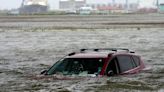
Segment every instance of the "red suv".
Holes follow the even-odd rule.
[[[98,49],[82,49],[78,52],[74,52],[67,55],[54,64],[49,70],[44,70],[46,71],[41,72],[41,74],[50,75],[57,74],[68,75],[87,76],[92,76],[105,75],[110,76],[124,74],[129,74],[136,73],[143,69],[145,67],[143,62],[140,56],[139,55],[135,55],[135,53],[130,51],[129,49],[117,48],[100,48]]]

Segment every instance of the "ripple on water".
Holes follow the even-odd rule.
[[[87,30],[78,30],[74,31],[66,30],[47,31],[43,32],[26,32],[22,31],[18,32],[7,31],[9,32],[2,31],[0,35],[1,38],[0,41],[0,86],[1,91],[5,92],[9,92],[13,91],[17,92],[28,91],[53,91],[58,92],[56,91],[67,92],[91,92],[95,91],[100,92],[116,92],[120,91],[127,92],[131,91],[134,92],[140,92],[144,91],[148,92],[153,91],[163,92],[164,84],[164,67],[163,63],[164,59],[163,48],[164,50],[163,41],[164,34],[163,33],[163,29],[158,30],[154,29],[152,30],[146,29],[142,29],[139,31],[133,31],[124,29],[112,31],[106,29],[96,30],[89,31]],[[151,69],[148,71],[133,75],[125,76],[117,76],[109,78],[108,77],[104,77],[97,80],[93,78],[88,79],[88,78],[80,80],[55,80],[54,78],[40,79],[31,79],[30,76],[37,76],[41,70],[48,68],[60,58],[66,54],[72,51],[83,48],[90,48],[92,47],[124,47],[129,48],[134,50],[142,56],[145,61],[146,65],[151,65]]]

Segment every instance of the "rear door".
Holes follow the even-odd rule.
[[[136,66],[134,62],[133,61],[132,57],[129,55],[118,55],[117,58],[120,71],[121,74],[128,73],[133,73],[133,70]]]

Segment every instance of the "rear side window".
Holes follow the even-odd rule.
[[[130,56],[117,56],[118,62],[120,67],[120,71],[121,73],[129,70],[133,68],[133,65],[132,60]]]
[[[140,65],[140,58],[135,56],[133,56],[133,59],[137,67]]]

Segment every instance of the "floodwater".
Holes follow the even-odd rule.
[[[1,29],[0,32],[0,91],[3,92],[34,92],[32,91],[39,92],[93,92],[129,92],[164,92],[164,32],[164,28],[142,28],[140,29],[89,29],[57,30],[27,30],[5,30]],[[77,51],[82,48],[104,48],[108,48],[115,47],[128,48],[134,51],[138,54],[141,55],[148,69],[138,74],[120,76],[97,78],[73,78],[69,80],[65,80],[63,79],[59,80],[54,77],[41,78],[39,74],[41,71],[48,68],[63,56],[73,51]],[[57,77],[62,77],[61,75]]]

